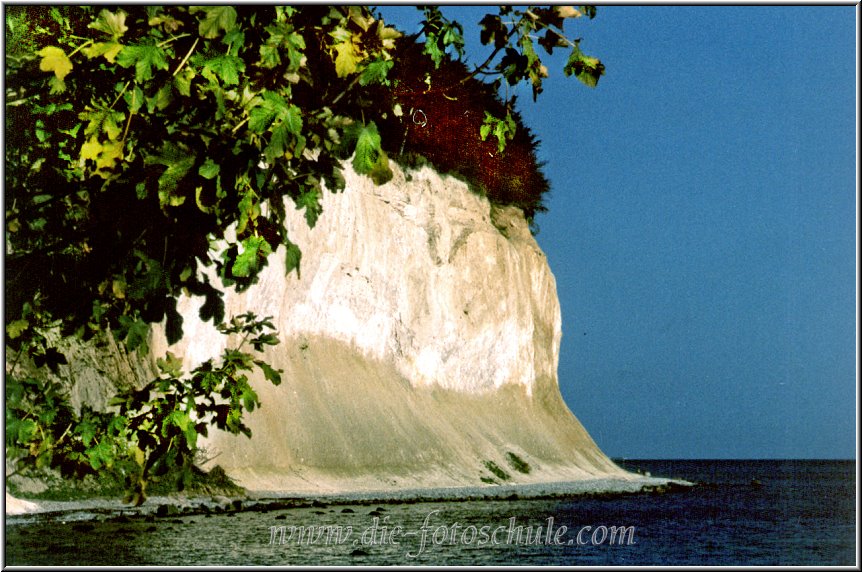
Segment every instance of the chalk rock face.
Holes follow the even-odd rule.
[[[429,168],[406,173],[395,167],[393,180],[381,187],[347,169],[345,192],[324,195],[322,215],[312,230],[290,204],[289,236],[302,250],[301,274],[285,274],[282,251],[275,253],[255,286],[240,294],[230,291],[225,297],[227,317],[252,310],[259,316],[272,316],[282,344],[267,349],[266,360],[284,371],[282,385],[275,387],[261,377],[254,382],[263,406],[247,416],[254,438],[236,437],[212,430],[206,445],[210,455],[245,487],[256,490],[336,490],[481,484],[502,479],[489,468],[495,465],[511,476],[507,482],[554,481],[626,475],[603,455],[562,401],[556,379],[562,320],[553,276],[519,209],[493,207],[456,178],[442,177]],[[184,319],[185,339],[171,348],[157,331],[151,345],[154,357],[169,350],[183,357],[186,369],[219,355],[229,340],[196,318],[202,299],[182,299],[178,307]]]

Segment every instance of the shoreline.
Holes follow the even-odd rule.
[[[634,479],[604,478],[543,483],[401,489],[397,490],[358,490],[335,492],[250,491],[230,497],[218,495],[197,495],[154,496],[149,498],[139,507],[130,506],[119,499],[96,498],[71,501],[30,500],[13,497],[6,491],[5,510],[6,524],[26,524],[47,519],[61,518],[64,522],[96,520],[103,516],[118,518],[137,518],[174,517],[179,515],[208,514],[315,507],[333,505],[397,504],[431,502],[462,502],[482,500],[531,500],[582,497],[587,498],[623,496],[641,494],[663,494],[692,488],[695,484],[679,479],[652,477],[639,477]]]

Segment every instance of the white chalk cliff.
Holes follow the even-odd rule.
[[[288,236],[302,249],[301,277],[285,274],[281,250],[272,256],[258,283],[242,294],[225,294],[227,316],[250,311],[273,318],[282,344],[267,349],[266,360],[284,371],[282,385],[275,387],[261,377],[254,382],[263,406],[246,417],[254,435],[251,440],[212,430],[205,444],[213,460],[243,485],[252,490],[336,491],[480,484],[496,478],[488,468],[491,461],[510,475],[509,483],[549,482],[613,476],[627,478],[598,448],[562,400],[556,379],[562,322],[554,277],[522,214],[515,208],[495,208],[459,181],[426,168],[406,174],[396,167],[394,179],[381,187],[347,169],[345,192],[324,195],[322,216],[311,230],[300,212],[289,206]],[[201,299],[183,299],[178,306],[185,319],[185,339],[170,348],[157,331],[151,344],[154,357],[169,350],[183,356],[186,369],[219,355],[229,340],[196,317]],[[517,470],[513,455],[529,464],[529,473]]]

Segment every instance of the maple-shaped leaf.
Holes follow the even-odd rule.
[[[280,157],[282,157],[289,148],[290,140],[290,136],[286,123],[283,121],[277,124],[272,130],[270,141],[264,151],[265,158],[267,162],[272,163]]]
[[[277,370],[271,367],[269,364],[262,360],[255,360],[254,362],[261,370],[264,374],[264,376],[276,386],[280,385],[282,380],[280,375],[284,371],[279,369]]]
[[[108,173],[104,172],[104,169],[111,170],[115,167],[116,162],[123,159],[123,146],[122,142],[118,141],[99,142],[95,136],[94,136],[82,145],[80,153],[80,159],[82,163],[88,160],[94,161],[96,165],[96,173],[104,178],[108,178]]]
[[[28,320],[24,319],[20,319],[12,322],[6,325],[6,330],[7,334],[10,339],[14,339],[20,336],[30,325]]]
[[[208,59],[203,62],[203,68],[212,71],[221,81],[224,86],[239,84],[239,73],[245,71],[245,64],[243,60],[237,56],[227,55],[220,55],[213,58]]]
[[[83,49],[82,52],[90,59],[97,57],[102,56],[110,63],[114,63],[117,55],[123,48],[123,45],[115,41],[109,41],[107,42],[100,42]]]
[[[36,53],[43,58],[40,63],[40,70],[48,72],[53,72],[58,80],[62,81],[68,74],[72,70],[73,66],[72,62],[61,48],[53,46],[48,46]]]
[[[296,208],[299,209],[304,208],[306,221],[310,228],[314,227],[319,216],[322,212],[322,206],[320,203],[320,193],[318,187],[309,187],[295,200]]]
[[[153,77],[153,69],[162,70],[168,69],[168,64],[164,50],[159,46],[151,44],[137,44],[126,46],[120,51],[116,60],[119,65],[127,68],[134,65],[136,72],[136,82],[141,83],[150,79]]]
[[[385,50],[391,50],[395,48],[395,41],[403,35],[403,34],[393,27],[387,27],[382,20],[378,21],[377,33],[382,45]]]
[[[286,274],[289,274],[294,268],[296,270],[298,278],[301,277],[300,271],[300,267],[302,255],[301,251],[298,246],[285,237],[283,242],[284,242],[286,248],[285,259],[285,266]]]
[[[264,238],[256,236],[251,236],[242,241],[243,252],[238,255],[231,269],[234,276],[246,278],[250,276],[258,270],[261,257],[266,258],[272,251],[270,246]]]
[[[167,168],[158,179],[160,203],[164,206],[177,206],[183,202],[185,198],[172,195],[179,182],[191,169],[194,165],[196,157],[194,153],[171,142],[166,142],[158,154],[146,156],[144,160],[145,165],[163,165]]]
[[[103,178],[107,178],[107,174],[101,171],[104,169],[112,170],[114,167],[116,162],[123,159],[123,144],[119,141],[114,142],[107,142],[103,144],[99,156],[96,160],[96,167],[97,171]]]
[[[123,36],[128,29],[125,23],[127,14],[120,9],[117,13],[113,13],[106,9],[100,11],[96,20],[90,24],[88,27],[102,32],[108,34],[115,40]]]
[[[206,15],[199,25],[199,35],[204,38],[208,39],[217,38],[221,30],[228,32],[234,29],[236,25],[237,12],[232,6],[206,6],[204,7],[196,7],[191,10],[192,13],[202,11]]]
[[[376,83],[389,86],[390,82],[387,78],[389,72],[395,64],[393,60],[376,59],[368,64],[361,72],[359,81],[360,85],[365,86]]]
[[[125,118],[125,113],[104,107],[97,109],[89,109],[83,112],[79,113],[78,118],[89,122],[85,129],[85,135],[90,136],[95,136],[102,132],[106,133],[111,140],[116,140],[122,130],[120,126]]]
[[[350,40],[346,40],[335,44],[334,48],[336,52],[335,63],[336,75],[341,78],[346,77],[356,72],[359,64],[363,59],[360,51],[356,45]]]
[[[352,135],[356,137],[356,144],[354,157],[352,163],[356,172],[360,174],[369,174],[378,162],[381,151],[381,137],[374,122],[370,122],[365,125],[353,124],[356,126]]]
[[[173,377],[180,377],[182,374],[182,367],[183,361],[181,357],[177,357],[171,352],[167,350],[165,358],[157,358],[156,365],[163,374]]]
[[[585,55],[576,43],[573,48],[568,61],[564,67],[564,74],[567,76],[574,74],[581,82],[590,87],[595,87],[600,78],[604,73],[605,68],[599,59]]]
[[[258,133],[263,133],[273,122],[279,114],[283,113],[288,108],[288,104],[284,97],[277,93],[269,90],[264,90],[259,105],[251,109],[249,113],[250,118],[248,126],[251,131]]]
[[[50,77],[49,83],[50,91],[50,95],[55,95],[63,93],[66,91],[66,87],[65,82],[54,75]]]

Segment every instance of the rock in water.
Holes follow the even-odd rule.
[[[332,491],[482,484],[489,481],[488,461],[507,469],[511,458],[521,459],[532,468],[528,475],[513,471],[515,482],[543,482],[626,475],[603,454],[562,401],[556,378],[562,319],[553,276],[519,209],[495,207],[455,178],[441,177],[428,167],[407,174],[393,165],[395,176],[381,187],[347,169],[345,192],[325,195],[323,213],[313,229],[308,229],[301,212],[289,207],[288,235],[302,250],[301,276],[284,274],[283,253],[276,253],[257,284],[241,294],[230,292],[225,296],[226,316],[252,311],[259,316],[273,316],[282,344],[267,349],[266,360],[284,371],[282,385],[275,387],[261,377],[254,382],[263,406],[247,416],[253,439],[212,430],[205,447],[239,484],[253,490]],[[151,345],[156,356],[169,349],[183,358],[186,369],[220,354],[228,340],[197,316],[202,299],[188,298],[179,302],[185,329],[184,340],[169,348],[158,333]]]

